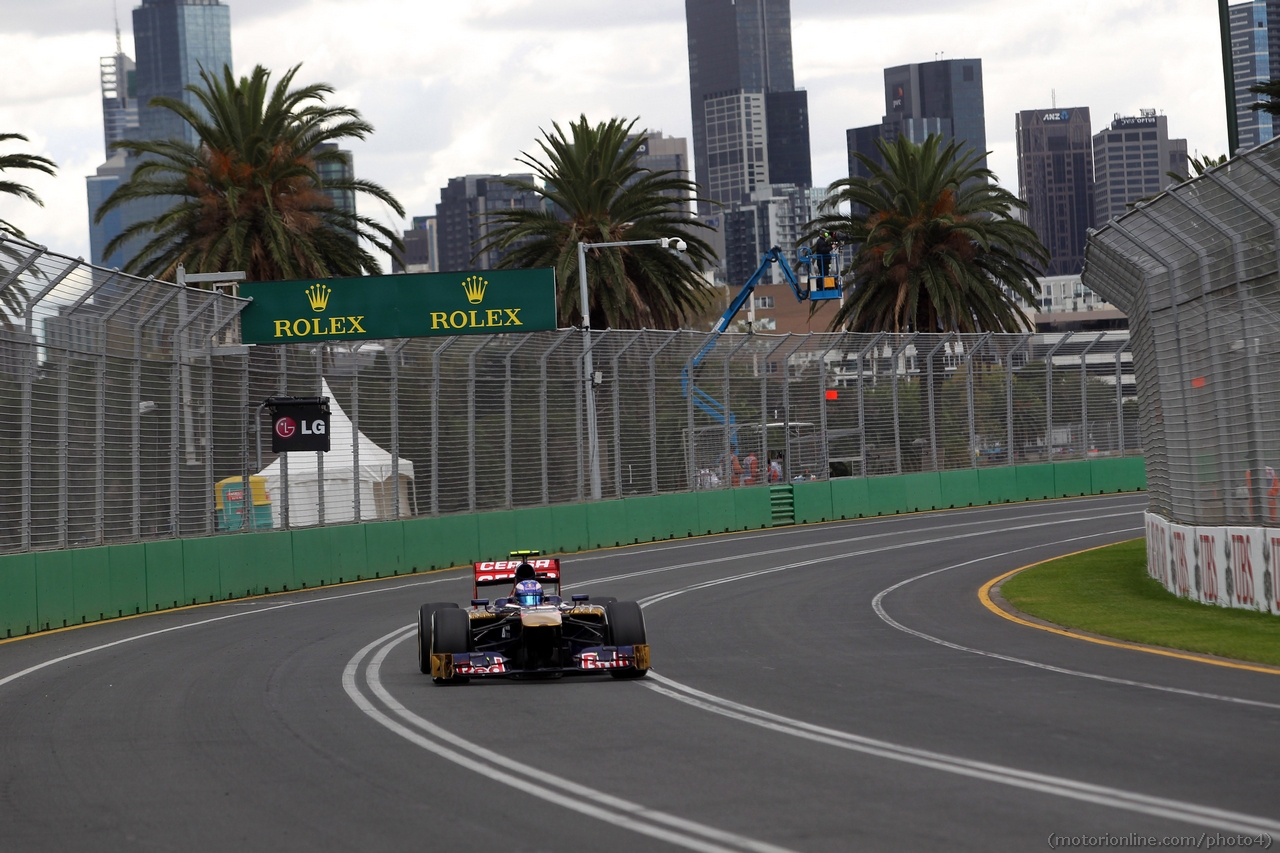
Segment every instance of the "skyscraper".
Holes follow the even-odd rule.
[[[1169,139],[1166,116],[1157,114],[1155,109],[1142,109],[1139,116],[1122,117],[1117,113],[1110,127],[1093,136],[1095,192],[1095,224],[1100,227],[1111,219],[1127,213],[1131,204],[1160,192],[1176,181],[1166,173],[1171,172],[1185,176],[1188,172],[1186,139]]]
[[[1248,91],[1249,87],[1270,81],[1275,73],[1280,72],[1280,0],[1249,0],[1229,7],[1229,14],[1239,141],[1241,148],[1252,148],[1274,137],[1273,119],[1271,115],[1250,109],[1250,105],[1262,100],[1261,96]]]
[[[194,95],[184,90],[187,85],[200,83],[200,70],[221,77],[224,67],[232,63],[229,7],[217,0],[142,0],[142,5],[132,11],[137,69],[140,133],[142,139],[182,138],[194,145],[197,141],[194,131],[175,114],[167,110],[148,106],[152,97],[165,96],[183,101],[197,110],[202,109]]]
[[[343,157],[342,162],[321,162],[316,164],[317,172],[322,184],[327,184],[333,181],[344,180],[350,181],[355,179],[352,151],[338,148],[338,143],[323,143],[316,147],[315,151],[338,151]],[[356,200],[354,190],[325,189],[321,191],[334,203],[334,208],[354,215],[356,211]]]
[[[687,180],[691,178],[687,138],[665,136],[662,131],[651,131],[647,129],[626,139],[628,145],[638,136],[643,137],[634,162],[640,168],[653,172],[674,172],[671,176]],[[663,194],[689,198],[689,194],[667,191]],[[633,184],[641,178],[637,175],[628,185]]]
[[[1083,267],[1087,231],[1094,223],[1094,186],[1091,126],[1088,108],[1052,109],[1020,111],[1016,117],[1016,131],[1020,196],[1028,205],[1028,222],[1051,253],[1051,262],[1045,273],[1051,276],[1079,274]]]
[[[772,184],[757,188],[748,201],[724,213],[725,233],[725,263],[728,282],[738,285],[743,284],[760,264],[763,254],[774,246],[781,247],[794,260],[793,247],[804,232],[803,225],[814,217],[823,192],[793,184]],[[782,284],[786,282],[778,265],[772,265],[763,280],[763,284]]]
[[[412,228],[403,232],[402,238],[405,246],[405,251],[402,256],[393,251],[392,256],[392,272],[423,273],[438,272],[437,216],[415,216],[412,220]]]
[[[193,95],[183,90],[186,85],[199,82],[200,68],[220,75],[224,66],[231,64],[229,8],[218,0],[144,0],[133,12],[134,40],[136,64],[133,74],[138,124],[121,135],[141,139],[183,139],[194,144],[197,140],[191,128],[170,111],[148,106],[151,98],[161,95],[179,99],[201,110]],[[123,265],[146,241],[139,238],[109,258],[102,256],[106,244],[130,224],[154,217],[164,211],[165,201],[159,198],[126,203],[99,225],[92,222],[99,205],[121,183],[128,180],[136,163],[120,153],[112,157],[87,178],[92,262],[109,266]],[[104,135],[110,140],[112,129],[122,127],[118,87],[114,98],[108,99],[104,72]],[[128,96],[129,64],[121,62],[111,68],[118,86],[122,67]],[[128,104],[124,105],[125,128],[128,128]]]
[[[744,202],[756,186],[779,182],[811,185],[811,165],[808,134],[807,93],[794,87],[789,0],[686,0],[691,102],[696,176],[705,196],[728,205]],[[711,214],[711,205],[701,204],[699,213]]]
[[[986,167],[985,115],[981,59],[953,59],[893,67],[884,69],[885,113],[880,124],[847,130],[850,175],[866,175],[854,154],[861,153],[880,163],[881,158],[875,144],[877,137],[891,144],[901,135],[918,144],[934,133],[958,141],[965,147],[981,154],[980,166]]]
[[[136,137],[139,126],[135,64],[122,50],[119,32],[117,28],[117,49],[115,55],[100,58],[100,86],[103,105],[105,155],[110,159],[114,153],[110,148],[111,143],[128,138]]]
[[[544,202],[536,193],[518,189],[503,183],[503,179],[533,182],[535,177],[530,174],[511,175],[470,175],[451,179],[441,191],[441,202],[436,206],[438,271],[486,270],[495,268],[505,252],[493,250],[477,254],[487,235],[491,224],[486,215],[509,209],[540,209]]]

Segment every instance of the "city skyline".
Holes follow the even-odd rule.
[[[478,3],[464,11],[433,3],[417,11],[395,2],[378,3],[343,31],[339,6],[318,2],[304,17],[286,0],[249,4],[231,1],[237,74],[261,62],[278,72],[303,61],[301,80],[332,82],[338,89],[333,100],[358,107],[378,130],[368,142],[352,146],[362,176],[387,184],[411,211],[430,212],[448,178],[463,174],[515,172],[518,153],[532,149],[539,128],[586,113],[595,121],[623,114],[670,135],[691,137],[684,3],[661,0],[643,13],[617,3],[597,6],[567,2],[541,14],[530,2]],[[875,12],[869,4],[792,0],[795,79],[808,89],[814,185],[823,186],[846,173],[844,129],[880,118],[883,68],[928,59],[946,47],[944,57],[982,56],[991,166],[1007,187],[1018,184],[1011,113],[1043,103],[1053,87],[1061,100],[1089,106],[1097,117],[1136,111],[1147,104],[1179,104],[1169,117],[1171,134],[1188,138],[1194,154],[1226,150],[1217,41],[1203,36],[1217,16],[1188,2],[1164,3],[1165,19],[1152,21],[1140,15],[1148,4],[1130,3],[1063,21],[1052,1],[1033,11],[1004,9],[998,31],[987,31],[967,19],[994,4],[970,1],[962,14],[922,0],[896,16]],[[49,208],[15,207],[2,211],[43,242],[67,251],[88,253],[83,177],[101,162],[102,132],[97,58],[110,53],[115,39],[108,7],[94,29],[76,31],[67,15],[55,22],[25,10],[8,36],[10,63],[30,62],[37,52],[49,55],[49,73],[22,92],[0,93],[0,122],[33,138],[33,150],[55,157],[61,177],[36,183]],[[413,51],[405,34],[374,26],[395,9],[454,35]],[[465,62],[461,42],[478,32],[489,32],[493,72]],[[856,32],[870,35],[859,54],[816,46],[838,44]],[[557,59],[568,55],[598,71],[584,80]],[[1052,35],[1073,42],[1071,50],[1031,43]],[[1129,88],[1117,94],[1113,78],[1125,78]],[[894,35],[906,22],[916,29],[907,35]],[[1179,63],[1160,64],[1165,54],[1179,56]],[[1161,36],[1136,45],[1138,34]],[[498,74],[504,77],[503,91],[494,91]],[[409,223],[383,217],[399,229]],[[1128,38],[1128,55],[1116,50]],[[297,31],[281,33],[284,20]]]

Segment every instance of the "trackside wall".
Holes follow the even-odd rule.
[[[1148,574],[1175,595],[1207,605],[1247,609],[1280,615],[1280,585],[1275,582],[1275,558],[1280,545],[1280,527],[1184,525],[1172,522],[1160,515],[1148,512],[1145,516]],[[1272,511],[1270,519],[1274,524],[1277,515]]]
[[[146,612],[282,591],[448,568],[524,547],[559,553],[773,526],[769,487],[667,494],[598,502],[326,527],[167,540],[0,556],[0,638]],[[1044,464],[799,483],[792,485],[796,524],[1049,498],[1143,490],[1147,487],[1143,459],[1127,457]]]

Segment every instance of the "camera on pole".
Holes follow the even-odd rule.
[[[268,397],[262,405],[270,412],[273,424],[272,433],[272,453],[278,453],[301,451],[317,451],[328,452],[330,448],[330,397],[286,397]]]

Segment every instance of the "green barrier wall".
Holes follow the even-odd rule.
[[[558,553],[771,526],[770,489],[763,487],[638,497],[584,504],[285,531],[270,531],[0,556],[0,636],[16,636],[53,628],[180,606],[456,566],[526,548]],[[1140,457],[800,483],[791,486],[797,524],[1055,497],[1143,490],[1146,486],[1145,467]]]

